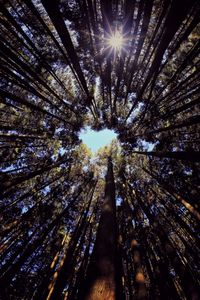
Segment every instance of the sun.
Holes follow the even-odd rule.
[[[120,50],[123,45],[123,37],[120,33],[120,32],[117,31],[111,35],[108,40],[108,45],[116,50]]]

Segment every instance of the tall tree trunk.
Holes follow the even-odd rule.
[[[104,299],[108,300],[112,300],[116,299],[116,250],[117,246],[116,229],[116,214],[115,191],[115,186],[114,179],[112,162],[111,158],[108,158],[108,168],[106,178],[105,193],[105,197],[102,209],[102,212],[99,224],[99,226],[93,252],[87,274],[85,283],[79,299],[90,300],[100,300]]]
[[[184,160],[188,161],[199,162],[200,160],[200,153],[197,151],[190,151],[192,152],[186,151],[178,151],[174,152],[164,151],[163,152],[157,151],[145,151],[147,152],[139,151],[133,151],[132,153],[142,154],[143,155],[150,156],[154,156],[164,158],[172,158],[178,160]]]
[[[76,50],[75,50],[71,37],[59,10],[59,5],[58,1],[54,1],[50,3],[50,2],[46,0],[42,0],[42,3],[56,29],[63,44],[67,52],[71,62],[84,90],[88,98],[87,101],[87,105],[90,105],[91,99],[87,85],[83,72],[80,65]]]

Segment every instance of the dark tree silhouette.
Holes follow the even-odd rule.
[[[0,299],[5,300],[98,299],[135,300],[198,300],[200,296],[200,246],[199,235],[200,205],[198,200],[200,189],[200,79],[199,38],[200,4],[198,0],[92,0],[56,1],[38,0],[0,0],[0,223]],[[116,132],[119,138],[94,154],[82,142],[79,137],[80,130],[88,126],[97,131],[108,128]],[[116,37],[120,38],[121,44],[117,44]]]

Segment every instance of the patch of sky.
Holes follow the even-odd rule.
[[[135,100],[137,95],[136,94],[135,92],[132,92],[128,94],[128,104],[129,108],[131,108],[133,104],[133,100]],[[124,91],[125,93],[125,90]]]
[[[86,172],[88,171],[88,166],[83,166],[83,171]]]
[[[60,133],[63,129],[59,127],[55,129],[55,134],[56,134]]]
[[[9,129],[8,134],[18,134],[18,131],[14,130],[10,130]]]
[[[66,104],[71,105],[71,102],[66,99],[63,99],[63,100]]]
[[[100,86],[101,82],[99,77],[96,77],[95,80],[94,95],[95,99],[98,97],[100,89]]]
[[[28,236],[31,236],[33,232],[33,230],[29,230],[28,232]]]
[[[28,207],[26,206],[25,205],[22,209],[22,214],[26,213],[28,211]]]
[[[28,27],[26,27],[28,26],[23,24],[21,27],[21,28],[29,37],[30,38],[34,37],[33,36]]]
[[[47,195],[50,191],[50,187],[48,186],[46,186],[43,190],[44,195]]]
[[[119,206],[122,204],[123,200],[122,198],[118,196],[116,199],[116,205]]]
[[[141,111],[144,106],[144,103],[140,102],[132,112],[128,119],[127,120],[127,124],[130,124],[133,120]],[[131,108],[133,103],[133,95],[131,101],[129,101],[129,108]],[[136,95],[135,93],[131,93],[134,94],[134,98]]]
[[[184,174],[189,175],[187,176],[191,176],[193,173],[192,169],[188,168],[187,168],[183,170]]]
[[[132,224],[135,229],[136,224],[134,219],[132,219]]]
[[[94,245],[92,242],[89,249],[89,253],[90,255],[93,251]]]
[[[59,150],[59,154],[62,156],[68,151],[64,148],[62,146]]]
[[[78,47],[78,38],[79,34],[73,29],[72,28],[71,23],[72,25],[72,22],[68,20],[66,20],[64,21],[67,28],[70,33],[70,36],[74,45]]]
[[[1,169],[0,170],[0,171],[4,173],[10,171],[14,171],[16,167],[17,166],[12,165]]]
[[[154,148],[159,142],[151,143],[152,142],[147,142],[144,140],[142,140],[140,141],[142,146],[144,149],[142,150],[148,151],[152,151]]]
[[[79,137],[82,141],[82,142],[88,146],[93,153],[97,152],[98,149],[105,146],[110,144],[111,143],[113,139],[117,138],[117,134],[112,130],[106,129],[99,131],[95,131],[90,128],[91,127],[85,127],[87,128],[80,131]]]
[[[146,215],[147,214],[144,214],[144,218],[143,225],[145,227],[149,227],[150,224],[148,219]]]
[[[57,153],[56,155],[52,155],[51,158],[54,162],[57,160],[58,156]]]

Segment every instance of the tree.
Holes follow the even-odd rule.
[[[103,299],[101,298],[110,299],[116,299],[116,274],[117,270],[116,266],[117,254],[117,239],[116,216],[115,189],[114,178],[113,173],[113,169],[111,157],[108,157],[108,166],[105,184],[105,194],[100,219],[93,251],[88,268],[87,276],[84,284],[83,285],[83,290],[80,295],[80,299]]]
[[[25,0],[1,0],[0,11],[0,178],[0,220],[2,224],[0,232],[0,298],[7,300],[70,299],[143,299],[194,300],[199,299],[200,273],[199,257],[200,253],[199,233],[200,206],[198,201],[199,189],[199,139],[200,68],[199,53],[200,46],[199,37],[200,5],[197,0],[139,0],[98,1],[84,0],[69,1]],[[79,131],[88,126],[97,131],[107,128],[114,130],[119,137],[94,155],[80,140]],[[122,45],[114,48],[109,41],[115,34],[121,34]]]

